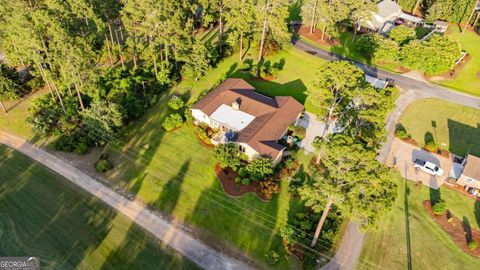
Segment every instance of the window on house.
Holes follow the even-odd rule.
[[[239,151],[243,153],[245,152],[245,147],[241,145],[239,145]]]
[[[467,178],[466,181],[466,183],[472,183],[473,181],[473,179],[469,178]]]

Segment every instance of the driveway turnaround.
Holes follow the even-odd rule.
[[[386,166],[396,167],[399,171],[402,177],[417,182],[421,182],[426,186],[437,189],[444,183],[452,167],[452,159],[426,151],[417,146],[412,145],[394,137],[393,145],[392,143],[391,151],[386,160]],[[441,176],[434,176],[420,170],[414,168],[413,163],[415,159],[419,159],[431,162],[444,170],[444,174]]]
[[[358,223],[353,222],[349,222],[348,224],[340,245],[331,261],[319,270],[351,270],[356,269],[357,263],[360,256],[363,244],[364,234],[359,231]],[[362,268],[360,266],[371,268],[374,266],[368,264],[365,262],[360,264],[358,268]]]
[[[305,112],[304,116],[303,118],[299,120],[298,124],[306,129],[306,134],[304,139],[300,142],[300,146],[304,149],[309,152],[315,152],[315,150],[312,144],[317,136],[322,136],[325,128],[325,123],[321,122],[317,120],[315,115],[311,113]],[[331,129],[333,128],[329,128],[329,132]]]
[[[67,162],[34,146],[23,139],[0,130],[0,143],[17,150],[27,156],[39,163],[47,167],[85,190],[120,212],[151,233],[156,237],[172,248],[176,250],[204,269],[220,270],[227,269],[252,269],[249,265],[237,259],[228,256],[211,248],[189,234],[169,223],[160,216],[147,209],[139,203],[128,199],[116,192],[105,186]]]

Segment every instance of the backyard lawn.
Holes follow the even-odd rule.
[[[272,201],[267,203],[262,202],[254,195],[250,194],[238,199],[227,197],[224,193],[214,174],[213,150],[200,144],[195,135],[192,127],[185,126],[172,132],[165,132],[161,127],[164,117],[170,113],[164,103],[168,97],[164,97],[162,101],[153,108],[141,119],[128,128],[125,135],[128,142],[126,146],[109,143],[109,155],[116,166],[107,176],[119,186],[127,189],[139,198],[177,220],[194,225],[203,239],[219,246],[230,243],[258,262],[264,264],[266,253],[272,248],[282,253],[282,241],[277,232],[287,221],[288,215],[304,206],[297,200],[292,200],[287,182],[282,182],[280,194],[276,195]],[[281,52],[273,57],[267,58],[273,63],[281,61],[285,63],[283,69],[276,80],[270,81],[248,80],[266,95],[290,95],[302,102],[305,101],[304,91],[317,72],[315,67],[321,60],[302,52],[291,49]],[[245,77],[244,73],[237,71],[237,54],[220,63],[218,68],[209,72],[205,78],[199,81],[185,80],[171,90],[176,94],[189,96],[193,101],[203,91],[210,89],[214,84],[225,77]],[[290,269],[297,265],[293,259],[287,260],[281,254],[278,269]],[[253,53],[246,58],[254,58]],[[298,63],[308,63],[308,65],[298,65]],[[125,151],[120,154],[119,149]]]
[[[397,182],[400,188],[399,195],[394,209],[380,224],[378,230],[366,234],[360,261],[377,265],[379,269],[466,269],[478,269],[480,258],[475,258],[463,252],[433,219],[427,212],[422,203],[423,201],[438,198],[445,200],[448,208],[453,215],[468,222],[475,230],[480,228],[480,202],[476,202],[473,198],[447,188],[443,187],[438,191],[430,190],[426,186],[417,187],[409,180],[407,185],[409,192],[405,196],[405,182],[399,178]],[[357,269],[367,269],[360,265]],[[408,267],[410,261],[411,268]],[[405,213],[408,208],[408,214]]]
[[[39,256],[42,268],[51,269],[197,269],[197,266],[166,246],[125,217],[64,179],[19,153],[0,145],[0,253],[4,256]]]
[[[400,120],[401,123],[417,142],[421,146],[424,146],[426,137],[433,136],[438,146],[448,150],[459,155],[465,155],[469,153],[480,157],[480,110],[437,99],[425,99],[414,102],[406,109]]]
[[[480,96],[480,36],[472,31],[468,30],[463,34],[461,34],[457,26],[450,25],[448,36],[460,42],[462,49],[466,50],[471,58],[468,63],[464,66],[452,80],[441,81],[440,84],[444,85],[469,94]]]

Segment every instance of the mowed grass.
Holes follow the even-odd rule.
[[[86,193],[66,180],[19,153],[0,145],[0,255],[5,256],[39,256],[42,268],[49,269],[199,269],[196,265],[179,255],[132,222],[131,220]]]
[[[185,126],[172,132],[165,132],[161,127],[164,117],[171,113],[165,103],[169,96],[167,94],[153,109],[127,129],[125,136],[128,142],[126,145],[109,143],[109,154],[116,166],[107,176],[117,185],[128,190],[147,203],[174,219],[194,226],[201,238],[217,246],[231,245],[259,263],[265,265],[265,254],[272,248],[281,253],[280,260],[276,268],[289,269],[297,266],[294,259],[287,260],[283,254],[282,241],[277,231],[287,222],[288,216],[303,205],[297,200],[293,200],[288,190],[288,182],[281,182],[281,192],[270,202],[266,203],[259,200],[256,196],[251,194],[235,199],[225,195],[214,174],[213,149],[200,144],[194,133],[193,127]],[[270,81],[260,81],[248,79],[261,92],[267,95],[291,95],[301,102],[305,102],[305,88],[315,76],[317,66],[321,60],[294,49],[290,49],[268,58],[272,62],[284,61],[284,66],[277,79]],[[244,73],[238,71],[238,55],[233,55],[219,64],[217,68],[212,70],[201,81],[185,80],[171,90],[175,94],[188,96],[193,101],[202,92],[209,89],[224,77],[246,77]],[[251,53],[245,57],[253,59],[257,54]]]
[[[422,202],[436,197],[445,200],[448,208],[454,216],[468,221],[472,228],[479,229],[480,225],[480,203],[473,198],[441,186],[439,191],[431,190],[424,186],[418,187],[412,182],[408,181],[406,189],[404,180],[397,180],[399,187],[399,197],[396,202],[394,209],[387,217],[382,220],[377,230],[366,234],[362,252],[360,262],[369,264],[371,269],[408,269],[409,259],[413,269],[449,269],[453,270],[460,269],[478,269],[480,259],[470,256],[457,247],[450,237],[433,219],[426,211]],[[356,269],[368,269],[369,267],[359,265]],[[411,243],[408,249],[407,239]],[[372,263],[378,267],[371,268]],[[405,190],[409,190],[406,197]],[[408,215],[405,214],[408,208]]]
[[[5,106],[7,109],[8,113],[4,114],[2,110],[0,113],[0,128],[7,130],[12,133],[25,138],[30,138],[34,137],[34,133],[31,127],[32,126],[25,121],[28,116],[28,109],[33,101],[40,96],[49,92],[45,89],[41,89],[30,94],[19,100],[9,101],[5,102]]]
[[[431,134],[435,140],[438,146],[459,155],[465,155],[469,153],[480,157],[480,110],[437,99],[424,99],[412,103],[405,111],[400,120],[400,122],[412,136],[422,147],[425,143],[425,138],[427,133]]]
[[[465,66],[461,67],[456,75],[453,79],[441,81],[440,84],[455,89],[459,91],[478,96],[480,96],[480,35],[470,30],[468,30],[462,34],[457,26],[451,25],[448,31],[448,36],[457,41],[461,44],[462,49],[468,52],[468,56],[472,58],[467,62]]]

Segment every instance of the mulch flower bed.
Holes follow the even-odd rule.
[[[473,239],[480,243],[480,231],[473,229],[467,224],[466,224],[456,217],[455,217],[448,211],[444,214],[439,216],[434,214],[432,210],[432,205],[430,201],[426,200],[423,204],[427,211],[432,217],[435,221],[435,222],[441,226],[443,230],[447,232],[455,243],[465,252],[471,256],[480,257],[480,247],[477,247],[474,251],[470,250],[467,243]],[[452,218],[452,222],[448,222],[448,218]]]
[[[217,178],[221,184],[224,191],[228,195],[234,197],[241,197],[246,194],[252,193],[256,194],[259,199],[266,202],[270,201],[261,191],[259,181],[254,181],[249,185],[244,185],[235,183],[235,178],[237,177],[237,173],[232,170],[231,168],[227,168],[223,169],[217,164],[215,167],[215,171]]]

